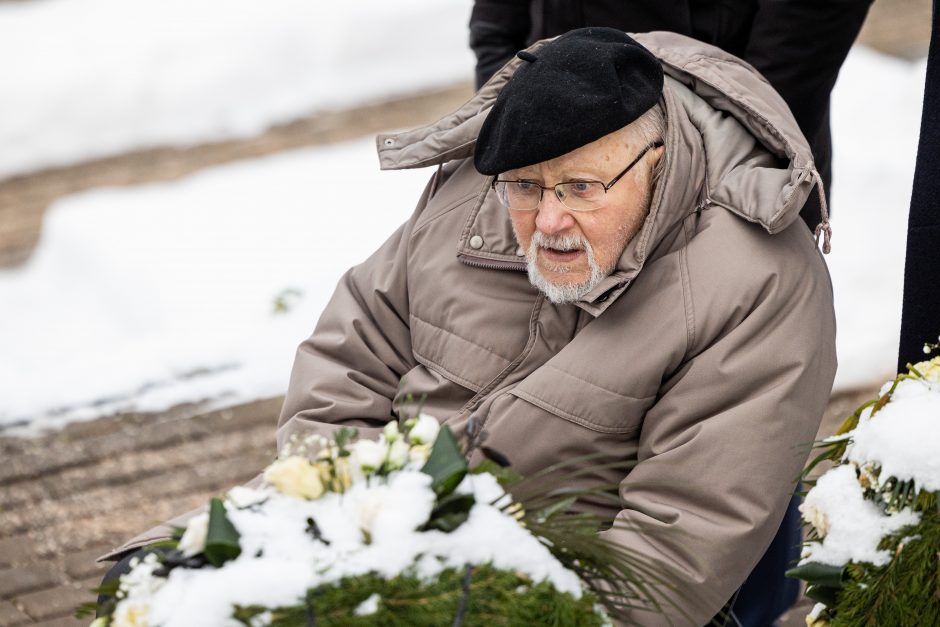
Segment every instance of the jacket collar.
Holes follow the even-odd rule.
[[[577,305],[593,315],[601,315],[627,288],[645,264],[657,255],[659,246],[689,213],[710,207],[720,207],[761,226],[770,233],[778,233],[792,224],[819,178],[809,147],[784,101],[752,67],[715,47],[674,33],[657,32],[633,36],[662,60],[666,78],[663,100],[667,115],[666,162],[648,215],[640,231],[626,247],[614,272]],[[521,61],[515,57],[457,111],[428,126],[397,134],[378,136],[377,142],[381,169],[418,168],[472,156],[477,134],[497,95]],[[507,215],[490,192],[491,177],[482,178],[479,196],[458,241],[458,257],[470,265],[525,270]],[[535,51],[545,42],[538,42],[528,49]]]

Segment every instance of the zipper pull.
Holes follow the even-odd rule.
[[[712,200],[706,194],[699,202],[694,209],[694,213],[700,215],[703,210],[707,208],[707,206],[712,204]]]

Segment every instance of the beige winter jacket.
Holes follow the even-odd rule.
[[[637,463],[631,470],[606,469],[580,477],[579,486],[620,482],[621,506],[587,503],[595,512],[643,530],[608,529],[603,534],[656,560],[676,582],[680,593],[667,593],[677,604],[666,617],[636,612],[629,617],[642,624],[706,624],[742,583],[775,534],[828,398],[836,367],[831,285],[811,232],[796,217],[817,178],[807,144],[782,99],[750,66],[714,47],[671,33],[652,33],[635,37],[662,60],[667,76],[663,98],[667,117],[665,164],[646,222],[624,251],[614,273],[577,305],[553,305],[529,284],[507,214],[469,159],[481,121],[518,62],[510,63],[460,110],[425,128],[377,139],[381,164],[386,169],[439,165],[411,217],[375,254],[344,276],[312,335],[299,347],[278,431],[279,445],[296,432],[329,434],[346,424],[371,437],[401,409],[414,411],[405,399],[424,399],[422,408],[462,436],[470,426],[525,475],[575,456],[601,452],[611,459]],[[166,534],[158,528],[137,541]]]

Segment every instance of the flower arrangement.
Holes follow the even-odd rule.
[[[808,582],[806,594],[818,602],[806,620],[808,627],[898,625],[940,625],[940,500],[940,357],[908,366],[908,372],[885,384],[878,398],[866,403],[845,421],[836,434],[818,444],[822,451],[806,468],[807,475],[822,461],[831,461],[834,466],[813,482],[800,509],[809,529],[801,560],[788,574]],[[927,352],[938,346],[925,346]]]
[[[570,510],[578,495],[568,488],[536,492],[524,502],[515,499],[509,489],[525,490],[528,481],[515,474],[501,454],[483,447],[488,459],[470,470],[453,435],[433,417],[421,415],[401,423],[389,423],[377,441],[358,439],[355,429],[341,428],[331,441],[319,436],[296,442],[264,471],[260,487],[235,487],[222,499],[212,499],[207,511],[191,519],[171,540],[151,546],[153,551],[134,563],[129,573],[98,591],[110,597],[101,607],[89,603],[85,610],[99,612],[93,627],[212,625],[432,625],[555,624],[592,626],[610,624],[609,614],[638,601],[657,608],[651,585],[662,583],[652,568],[622,549],[598,538],[596,519]]]

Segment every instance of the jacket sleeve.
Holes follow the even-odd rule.
[[[529,10],[529,0],[476,0],[471,13],[469,28],[469,44],[477,59],[475,78],[477,90],[520,50],[525,49],[531,26],[531,20]]]
[[[421,198],[415,214],[363,263],[350,269],[342,278],[310,337],[301,343],[297,351],[284,404],[280,415],[277,438],[279,451],[295,432],[303,435],[318,433],[328,437],[340,426],[355,426],[363,437],[375,438],[382,427],[393,418],[393,402],[402,376],[416,365],[411,349],[407,276],[408,241],[414,225],[426,203],[434,184],[433,178]]]
[[[278,427],[278,450],[282,448],[294,432],[300,435],[319,434],[329,437],[341,426],[355,426],[364,438],[375,439],[383,426],[393,417],[392,404],[401,376],[414,365],[408,325],[407,275],[406,268],[407,243],[413,225],[424,208],[435,182],[433,177],[420,200],[414,215],[362,264],[351,269],[344,275],[311,336],[298,349]],[[114,560],[144,545],[171,537],[174,527],[185,526],[190,518],[206,509],[202,506],[146,531],[101,556],[98,560]],[[247,484],[253,486],[260,484],[260,475]]]
[[[829,97],[843,63],[862,26],[872,0],[759,0],[745,56],[746,60],[762,73],[786,101],[807,138],[815,146],[818,134],[828,127]]]
[[[684,362],[663,382],[659,399],[646,414],[640,434],[638,462],[620,486],[623,509],[602,536],[646,556],[675,588],[663,590],[667,617],[637,610],[629,617],[641,625],[705,625],[740,586],[765,551],[778,528],[825,409],[835,372],[834,318],[829,277],[803,224],[797,224],[770,239],[773,247],[799,236],[803,255],[790,255],[774,272],[759,278],[739,266],[741,257],[715,247],[704,257],[689,256],[686,304],[689,344]],[[713,260],[716,255],[735,262]]]

